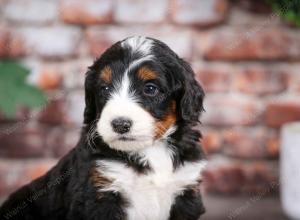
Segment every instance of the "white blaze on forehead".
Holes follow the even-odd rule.
[[[151,54],[151,50],[153,45],[153,40],[147,38],[143,36],[133,36],[135,37],[130,37],[123,41],[121,45],[123,46],[121,47],[129,47],[131,50],[131,54],[135,54],[138,53],[142,56],[139,58],[131,61],[126,72],[127,73],[135,67],[143,62],[153,60],[154,58],[153,54]]]
[[[120,98],[123,99],[128,99],[130,98],[130,80],[128,75],[128,71],[126,71],[120,83],[116,85],[116,91],[114,91],[112,95],[112,99]],[[129,101],[131,100],[127,100]]]
[[[138,52],[145,56],[150,54],[151,53],[151,49],[153,44],[153,40],[147,38],[143,36],[133,36],[135,37],[130,37],[123,41],[121,45],[124,47],[129,46],[131,49],[133,54],[134,53]]]

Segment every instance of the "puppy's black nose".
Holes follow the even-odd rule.
[[[127,118],[120,117],[115,119],[111,122],[111,126],[112,125],[114,131],[117,133],[122,134],[129,132],[130,129],[132,125],[132,121],[131,120]]]

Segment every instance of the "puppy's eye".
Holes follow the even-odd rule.
[[[152,83],[148,83],[146,84],[145,84],[143,92],[145,95],[150,96],[152,97],[157,95],[159,91],[158,85],[157,87],[156,85]]]
[[[101,92],[103,95],[107,95],[110,91],[110,87],[108,86],[102,86],[101,88]]]

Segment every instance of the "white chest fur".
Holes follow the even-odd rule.
[[[155,146],[150,147],[142,151],[141,154],[153,170],[146,174],[138,174],[131,168],[119,162],[105,160],[97,161],[102,174],[114,181],[108,188],[102,189],[102,191],[115,191],[120,192],[129,200],[130,205],[127,209],[128,220],[167,220],[169,216],[170,210],[176,196],[183,192],[186,186],[196,183],[201,171],[205,165],[204,161],[193,163],[187,163],[174,171],[172,161],[172,153],[169,149],[165,147],[163,143],[160,143]],[[102,170],[101,166],[106,168]]]

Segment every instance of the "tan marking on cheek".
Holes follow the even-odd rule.
[[[155,139],[158,139],[163,136],[168,129],[173,125],[175,124],[177,119],[176,112],[176,103],[177,102],[173,101],[170,106],[169,110],[163,119],[156,122],[155,125],[156,130],[155,131]]]
[[[103,81],[107,83],[111,83],[112,79],[112,71],[110,67],[106,66],[106,68],[105,66],[101,72],[100,77]]]
[[[108,187],[112,182],[112,180],[106,177],[98,170],[96,168],[92,168],[91,172],[90,173],[90,180],[93,186],[98,190]],[[102,196],[102,193],[100,192],[97,193],[97,197],[99,200]]]
[[[139,79],[144,80],[142,81],[152,80],[156,78],[157,78],[157,73],[154,71],[146,67],[141,67],[138,71],[137,75]]]

